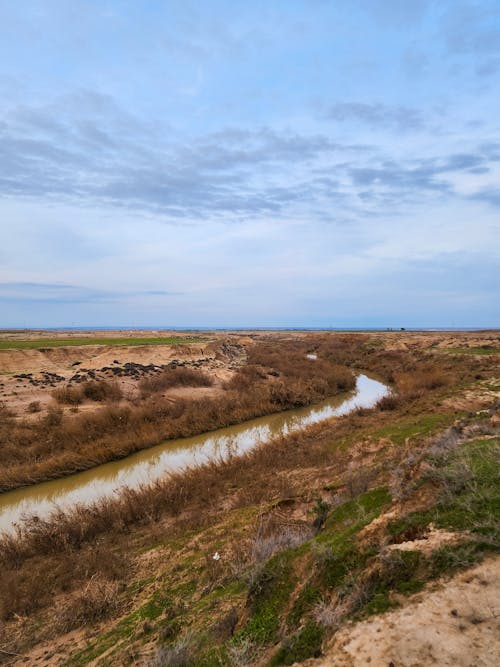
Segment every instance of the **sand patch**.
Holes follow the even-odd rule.
[[[345,627],[338,632],[322,658],[306,663],[312,667],[364,667],[368,665],[376,667],[497,667],[500,663],[500,558],[496,557],[454,577],[448,582],[435,584],[424,591],[412,597],[404,607],[356,624]]]

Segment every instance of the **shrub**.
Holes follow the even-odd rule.
[[[82,383],[78,386],[73,386],[69,385],[57,389],[52,392],[52,396],[58,403],[67,404],[75,406],[79,405],[86,399],[98,402],[111,401],[117,401],[122,398],[123,393],[117,382],[109,382],[102,380],[95,380]]]
[[[108,382],[101,380],[97,380],[84,383],[81,386],[84,398],[98,402],[111,401],[118,401],[122,398],[123,394],[117,382]]]
[[[77,628],[95,624],[117,612],[121,606],[118,594],[119,584],[99,577],[92,577],[81,591],[67,599],[56,611],[56,621],[58,625],[65,633]]]
[[[213,385],[213,379],[205,373],[201,371],[189,368],[180,367],[166,369],[160,373],[152,377],[146,378],[140,381],[139,386],[140,393],[142,397],[147,397],[154,393],[160,392],[175,387],[187,386],[192,387],[208,387]]]
[[[309,621],[301,631],[292,637],[284,640],[280,648],[270,662],[270,666],[287,665],[291,665],[305,660],[312,657],[319,657],[321,653],[321,645],[324,633],[323,628],[313,621]]]
[[[399,397],[391,393],[379,399],[376,405],[377,408],[382,411],[392,411],[398,408],[401,402]]]
[[[56,406],[49,406],[46,414],[43,420],[43,424],[47,427],[51,428],[52,427],[56,427],[61,425],[63,417],[63,413],[62,409]]]
[[[83,400],[83,396],[81,387],[66,385],[68,386],[56,388],[51,394],[52,396],[58,403],[63,404],[73,405],[75,406],[81,404]]]

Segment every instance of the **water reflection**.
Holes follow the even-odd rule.
[[[291,433],[333,417],[347,414],[357,407],[370,407],[389,391],[386,386],[361,374],[357,379],[355,391],[350,395],[327,400],[319,404],[267,416],[198,436],[169,441],[119,460],[64,478],[0,494],[0,530],[9,531],[27,515],[48,516],[57,508],[66,509],[78,503],[88,504],[117,493],[125,487],[135,488],[153,482],[171,472],[227,456],[241,454],[260,443],[268,442],[273,438]]]

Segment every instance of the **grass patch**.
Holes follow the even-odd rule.
[[[254,575],[249,588],[248,601],[251,611],[251,616],[247,624],[235,635],[235,642],[247,639],[259,645],[270,643],[276,639],[280,623],[280,614],[287,603],[296,583],[292,565],[294,550],[289,549],[273,557]]]
[[[93,345],[124,346],[159,345],[168,345],[170,346],[190,344],[200,342],[205,342],[210,339],[199,337],[176,337],[126,338],[67,338],[69,339],[58,338],[15,340],[0,340],[0,350],[25,349],[39,349]]]
[[[387,438],[396,444],[402,445],[408,439],[418,436],[426,436],[453,423],[457,417],[456,413],[438,413],[436,414],[426,414],[416,417],[399,421],[375,432],[373,437]]]
[[[432,577],[457,569],[467,567],[481,559],[486,551],[500,551],[500,482],[498,474],[498,468],[500,449],[500,438],[491,438],[467,443],[457,450],[442,457],[431,460],[433,468],[428,475],[441,487],[441,494],[437,503],[433,508],[426,511],[412,513],[397,521],[389,523],[388,530],[396,541],[416,539],[425,532],[430,523],[440,528],[457,531],[466,531],[472,535],[472,540],[461,544],[443,547],[434,552],[431,563]]]
[[[325,523],[325,535],[335,529],[344,528],[356,524],[363,523],[359,527],[368,523],[378,516],[384,507],[390,504],[392,499],[387,487],[378,487],[362,494],[356,498],[344,503],[331,512]]]
[[[362,568],[370,557],[374,555],[373,550],[360,550],[355,540],[356,534],[380,514],[391,502],[391,497],[387,487],[379,487],[366,492],[336,508],[327,519],[323,533],[316,538],[317,548],[316,559],[320,584],[329,590],[342,585],[350,574]]]
[[[443,496],[435,511],[435,521],[437,526],[459,530],[466,530],[487,536],[500,545],[500,479],[498,473],[498,467],[500,460],[500,437],[471,442],[465,445],[443,462],[435,462],[437,481],[443,486]]]
[[[269,663],[271,667],[282,665],[291,665],[295,663],[300,662],[312,657],[318,657],[321,653],[321,645],[324,633],[323,628],[313,621],[309,621],[300,632],[284,641],[278,651],[273,657]]]
[[[452,354],[461,354],[484,355],[489,355],[500,354],[500,348],[488,345],[482,345],[484,346],[470,347],[464,347],[448,348],[443,351]]]
[[[302,618],[321,597],[322,593],[319,587],[312,585],[308,582],[300,592],[287,618],[287,624],[292,628],[296,628]]]

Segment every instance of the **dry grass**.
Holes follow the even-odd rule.
[[[68,632],[76,628],[94,625],[112,615],[116,615],[120,610],[122,606],[119,595],[120,587],[116,581],[110,581],[98,576],[93,576],[77,594],[69,596],[58,604],[54,616],[54,621],[62,632]]]
[[[117,384],[101,381],[89,382],[56,390],[54,394],[58,401],[76,405],[84,399],[106,400],[106,406],[91,413],[69,415],[57,407],[50,407],[45,415],[37,420],[1,420],[0,425],[0,453],[3,465],[0,475],[0,490],[7,490],[18,486],[69,474],[115,459],[170,439],[190,436],[227,426],[270,413],[311,403],[353,387],[355,383],[354,374],[347,368],[324,360],[312,361],[305,358],[307,347],[282,343],[277,350],[271,350],[268,345],[256,346],[247,365],[238,371],[221,396],[172,401],[157,395],[158,391],[168,386],[207,386],[211,381],[204,373],[186,368],[170,369],[159,375],[142,381],[141,387],[145,400],[125,405],[113,405],[121,394]]]
[[[123,397],[123,393],[117,382],[110,382],[103,380],[96,380],[82,383],[78,385],[68,385],[55,389],[51,395],[58,403],[77,406],[87,400],[99,402],[114,402],[118,401]]]
[[[169,368],[154,376],[142,379],[139,384],[139,389],[141,397],[145,398],[173,387],[209,387],[213,385],[213,379],[207,374],[201,371],[184,367],[178,367],[176,368]]]

